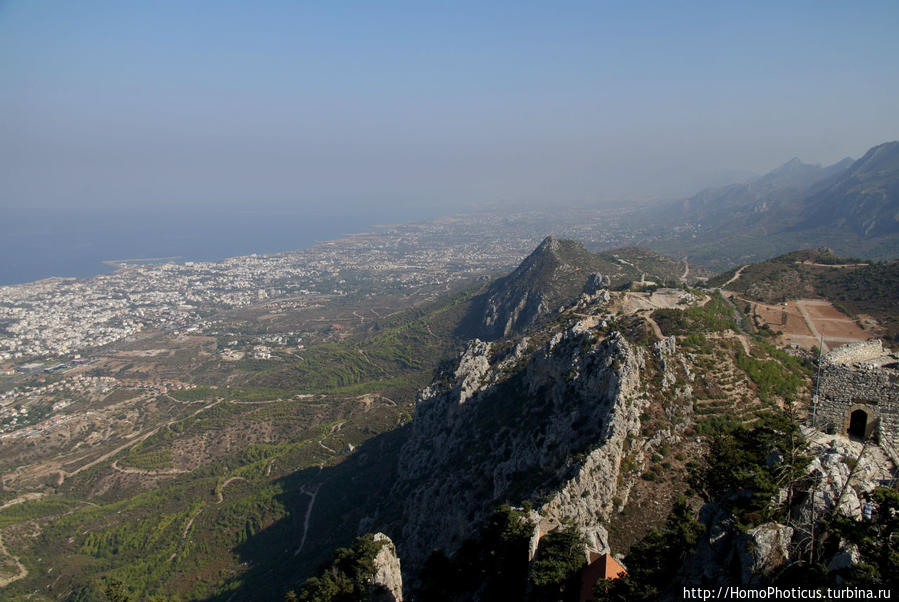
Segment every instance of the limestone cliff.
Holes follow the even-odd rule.
[[[374,542],[383,542],[374,559],[374,575],[371,581],[371,590],[369,599],[386,602],[403,602],[403,587],[400,563],[394,544],[388,536],[380,532],[373,535]]]
[[[512,273],[491,283],[485,292],[474,299],[468,314],[457,332],[465,339],[478,338],[491,341],[517,336],[545,323],[564,308],[571,308],[574,304],[591,305],[609,303],[609,288],[626,286],[632,283],[658,283],[676,281],[690,281],[697,276],[689,276],[691,269],[686,263],[657,254],[648,249],[633,247],[616,249],[596,254],[588,251],[581,242],[548,236]],[[693,272],[704,273],[700,267],[692,266]]]
[[[511,274],[494,282],[487,291],[474,305],[465,330],[467,336],[493,340],[523,333],[557,311],[561,306],[573,302],[590,283],[597,284],[593,274],[606,265],[601,258],[589,252],[578,242],[549,236]],[[599,276],[600,285],[603,279]]]
[[[641,433],[641,412],[665,389],[670,397],[689,402],[689,386],[674,390],[675,372],[683,373],[684,359],[677,353],[673,338],[658,343],[652,352],[627,340],[619,331],[604,335],[592,317],[554,335],[543,347],[528,354],[528,340],[520,340],[511,352],[478,340],[469,343],[452,375],[422,392],[416,406],[411,438],[403,447],[399,464],[399,480],[392,494],[404,499],[402,537],[398,541],[405,568],[413,573],[436,547],[451,554],[484,516],[498,505],[532,502],[534,522],[538,525],[531,545],[562,521],[573,521],[595,551],[607,551],[604,524],[617,506],[625,504],[631,486],[653,445],[666,438],[675,438],[685,416],[672,416],[671,426],[649,439]]]

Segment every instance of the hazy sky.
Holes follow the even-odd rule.
[[[453,208],[476,202],[502,200],[600,201],[686,194],[730,169],[764,172],[798,154],[804,161],[829,163],[899,136],[899,2],[596,2],[388,2],[268,2],[0,0],[0,206],[154,206],[177,203],[237,205],[443,204]]]

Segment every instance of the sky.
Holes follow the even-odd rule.
[[[813,163],[831,163],[899,136],[899,2],[763,2],[514,2],[186,1],[0,0],[0,207],[260,207],[302,209],[308,207],[432,206],[459,209],[483,203],[618,203],[689,195],[701,186],[749,172],[763,173],[796,156]]]

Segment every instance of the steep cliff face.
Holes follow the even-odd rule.
[[[491,340],[521,334],[578,296],[592,274],[605,266],[602,259],[586,250],[582,244],[576,241],[560,239],[549,236],[511,274],[496,281],[475,305],[466,327],[466,335]]]
[[[374,572],[371,582],[372,587],[370,593],[369,599],[384,602],[403,602],[403,586],[400,563],[393,541],[386,535],[380,532],[373,535],[373,540],[382,544],[373,560]]]
[[[392,493],[405,499],[403,529],[399,547],[405,569],[414,572],[436,547],[451,554],[487,513],[501,503],[517,505],[530,500],[534,509],[531,517],[537,526],[532,543],[532,552],[541,536],[566,520],[575,523],[595,551],[608,551],[604,524],[616,506],[625,503],[631,485],[651,447],[666,437],[677,437],[677,426],[657,434],[650,440],[641,434],[641,412],[666,388],[667,395],[689,401],[689,386],[674,392],[675,370],[683,375],[684,359],[678,355],[672,338],[657,344],[653,352],[632,343],[617,331],[604,336],[596,318],[588,318],[553,336],[542,348],[528,353],[528,339],[520,340],[511,352],[477,340],[469,344],[451,377],[423,391],[416,408],[411,439],[403,448],[399,465],[400,480]]]

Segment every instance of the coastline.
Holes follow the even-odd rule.
[[[428,222],[441,217],[443,212],[390,209],[378,211],[372,209],[336,215],[292,213],[287,217],[277,210],[256,212],[248,218],[246,213],[227,211],[212,213],[198,210],[162,212],[154,214],[129,210],[83,210],[15,209],[5,225],[0,224],[0,255],[8,258],[0,268],[0,286],[26,285],[52,278],[71,278],[84,279],[111,273],[122,266],[173,261],[220,262],[231,258],[252,255],[275,255],[307,250],[333,241],[383,234],[399,226]]]

